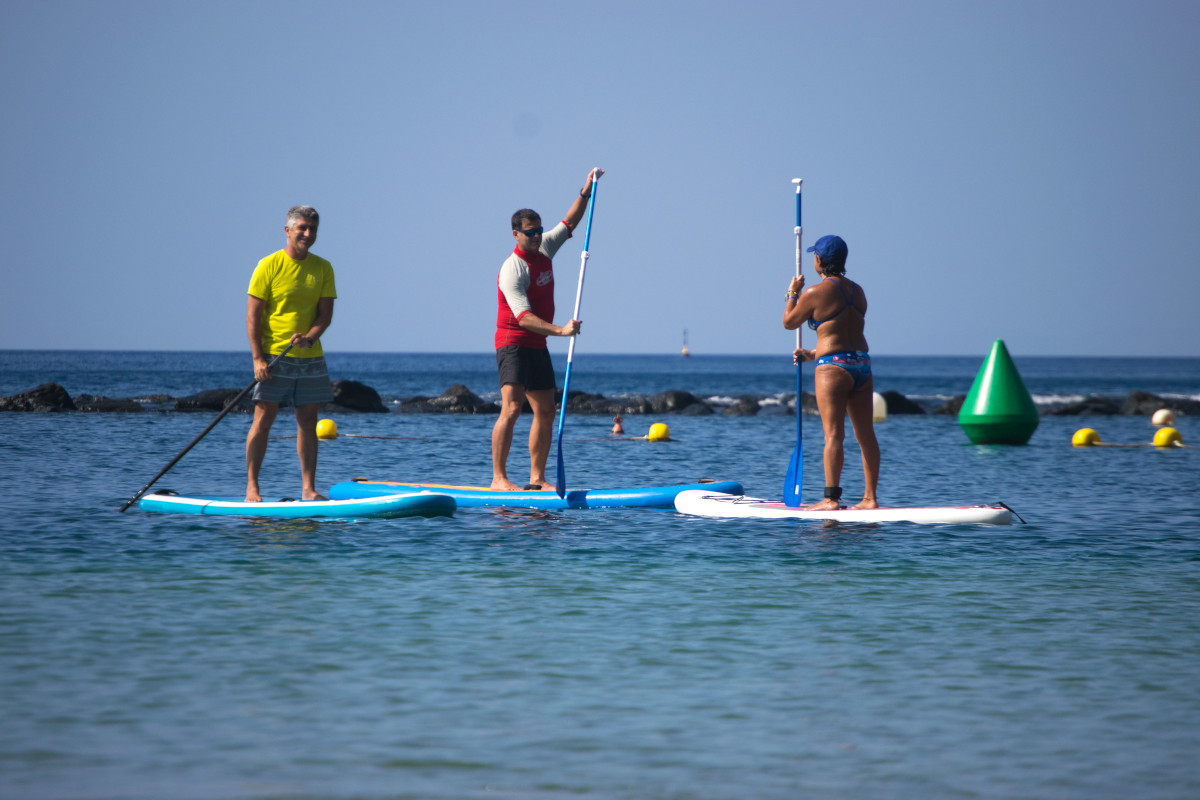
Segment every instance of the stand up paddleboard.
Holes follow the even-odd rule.
[[[569,490],[561,499],[551,486],[544,490],[504,492],[482,487],[378,481],[369,481],[364,479],[334,484],[330,490],[330,497],[339,500],[371,497],[409,492],[434,492],[451,496],[459,507],[506,507],[551,510],[637,507],[670,507],[679,493],[689,490],[701,490],[706,494],[730,493],[739,495],[744,491],[742,485],[735,481],[720,481],[667,486],[621,489]]]
[[[448,516],[453,514],[457,507],[453,497],[428,492],[396,494],[349,500],[307,501],[271,500],[257,503],[218,497],[191,497],[163,492],[156,492],[142,496],[139,502],[139,509],[150,512],[255,517],[293,518],[388,518],[412,516]]]
[[[675,498],[674,506],[680,513],[699,516],[728,518],[793,519],[828,520],[847,522],[906,522],[926,524],[979,524],[1008,525],[1012,523],[1012,512],[1004,506],[941,507],[898,507],[863,510],[849,508],[834,510],[813,510],[806,507],[792,508],[781,502],[773,502],[758,498],[693,490],[680,492]]]

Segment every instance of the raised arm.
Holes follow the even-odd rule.
[[[580,191],[579,196],[576,197],[564,218],[564,222],[573,230],[582,219],[590,198],[594,181],[604,174],[604,170],[597,167],[589,172],[584,186]]]

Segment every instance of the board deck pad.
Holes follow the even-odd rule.
[[[710,517],[737,518],[830,520],[848,522],[906,522],[926,524],[979,524],[1008,525],[1012,523],[1012,513],[1007,507],[986,505],[954,507],[887,507],[875,509],[861,509],[815,510],[807,507],[791,508],[780,502],[733,494],[719,494],[703,491],[682,491],[676,497],[674,503],[676,510],[685,514]]]
[[[331,498],[340,499],[362,498],[394,493],[427,491],[446,494],[454,498],[459,507],[505,507],[553,510],[639,507],[671,507],[678,493],[689,490],[702,490],[708,493],[742,494],[743,486],[735,481],[717,481],[675,485],[621,489],[594,489],[568,490],[561,499],[553,489],[506,492],[492,490],[486,487],[460,486],[443,484],[356,480],[334,484],[330,491]]]
[[[317,501],[266,500],[255,503],[229,497],[212,497],[186,496],[164,492],[155,492],[143,496],[139,502],[139,509],[150,512],[257,517],[300,518],[330,517],[335,518],[389,518],[411,516],[447,516],[453,514],[457,506],[453,498],[447,495],[428,492],[394,494],[352,499]]]

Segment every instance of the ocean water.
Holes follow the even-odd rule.
[[[886,504],[966,504],[1004,500],[1027,521],[1010,527],[823,524],[689,518],[664,509],[546,512],[463,509],[452,518],[285,523],[116,511],[209,422],[211,414],[0,414],[0,480],[9,488],[0,547],[0,798],[47,798],[1192,798],[1200,793],[1200,456],[1196,449],[1071,448],[1071,433],[1088,425],[1108,443],[1147,444],[1155,431],[1146,417],[1045,418],[1027,447],[971,446],[951,416],[894,416],[876,426],[884,457],[879,498]],[[563,439],[570,486],[642,486],[712,478],[740,480],[751,494],[778,499],[795,440],[795,416],[764,413],[753,417],[625,417],[630,436],[666,421],[672,443],[612,439],[607,417],[569,417]],[[480,484],[489,480],[491,416],[332,415],[345,435],[320,445],[320,486],[354,476]],[[72,394],[178,395],[251,381],[244,353],[36,353],[0,351],[0,395],[56,380]],[[571,388],[611,395],[683,389],[702,397],[777,396],[795,389],[787,357],[576,356]],[[1200,359],[1016,359],[1028,387],[1040,401],[1133,391],[1197,398]],[[439,394],[452,383],[495,394],[491,355],[330,354],[334,376],[364,381],[388,397]],[[242,450],[249,417],[230,414],[156,486],[186,493],[236,494],[244,485]],[[928,402],[966,392],[982,358],[877,358],[877,385]],[[273,441],[264,468],[264,491],[283,495],[299,491],[293,440]],[[821,495],[819,420],[803,418],[805,500]],[[852,501],[863,487],[856,446],[849,441],[843,484]],[[524,475],[526,419],[514,444],[509,474]],[[1200,419],[1182,416],[1176,425],[1187,444],[1200,443]]]

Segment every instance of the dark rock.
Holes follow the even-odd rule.
[[[933,414],[944,415],[958,415],[966,399],[966,395],[956,395],[934,409]]]
[[[680,390],[670,390],[651,396],[649,400],[653,413],[659,414],[664,413],[678,412],[697,402],[697,398],[688,392]]]
[[[653,407],[649,399],[642,395],[635,395],[619,398],[607,398],[602,395],[571,391],[568,396],[568,410],[574,413],[611,416],[619,414],[624,415],[635,415],[651,413]]]
[[[922,415],[926,414],[925,409],[898,392],[889,390],[881,393],[885,400],[889,416],[894,415],[911,414]]]
[[[496,403],[483,400],[461,384],[453,384],[439,397],[431,399],[430,403],[447,413],[455,413],[470,414],[487,413],[491,414],[498,413],[500,409]]]
[[[817,402],[814,394],[809,392],[801,392],[801,408],[803,413],[818,414],[819,412]],[[790,413],[795,413],[796,407],[796,396],[793,392],[782,396],[781,401],[781,405],[786,406]]]
[[[170,395],[164,394],[150,394],[148,395],[137,396],[131,399],[142,406],[143,410],[162,411],[168,411],[173,409],[176,399]]]
[[[613,415],[620,413],[619,404],[616,400],[606,398],[602,395],[582,392],[569,392],[567,407],[571,413],[598,415]]]
[[[1120,413],[1126,415],[1151,415],[1159,409],[1166,407],[1166,402],[1162,397],[1141,391],[1132,391],[1125,399],[1121,406]]]
[[[635,394],[617,400],[615,413],[639,415],[652,413],[653,409],[653,405],[648,397],[643,395]]]
[[[1191,416],[1200,415],[1200,401],[1180,398],[1170,400],[1166,407],[1173,410],[1178,415],[1184,415]]]
[[[188,412],[205,411],[223,411],[228,404],[238,395],[241,389],[219,389],[207,390],[177,399],[174,406],[175,410]],[[254,405],[251,392],[247,392],[238,403],[235,410],[242,412],[252,412]]]
[[[688,405],[679,412],[683,416],[703,416],[712,415],[715,413],[711,406],[702,401],[698,401]]]
[[[722,409],[722,414],[727,415],[757,415],[759,408],[758,401],[752,397],[745,396],[737,399],[731,404]]]
[[[395,408],[395,413],[409,414],[420,413],[456,413],[461,414],[498,413],[500,409],[496,403],[483,400],[461,384],[453,384],[440,396],[433,398],[422,396],[409,397],[398,401]]]
[[[384,406],[378,393],[371,387],[356,381],[346,380],[338,380],[332,382],[332,389],[334,397],[333,404],[338,410],[347,410],[368,413],[388,413],[388,409]]]
[[[0,411],[51,412],[77,410],[75,405],[69,395],[63,387],[56,383],[47,383],[38,386],[26,392],[0,398]]]
[[[758,414],[760,416],[794,416],[795,413],[794,402],[790,405],[780,402],[774,403],[760,403]]]
[[[404,399],[398,402],[395,408],[395,413],[407,414],[428,413],[441,413],[444,409],[432,403],[430,398],[422,396],[416,396]]]
[[[144,407],[135,400],[128,398],[112,398],[82,394],[73,399],[77,410],[85,412],[128,413],[144,412]]]
[[[1151,416],[1158,410],[1164,408],[1168,409],[1179,415],[1195,415],[1200,414],[1200,402],[1182,398],[1166,399],[1156,395],[1140,391],[1132,391],[1121,405],[1120,413],[1124,415],[1140,415]]]
[[[1049,416],[1110,415],[1115,415],[1122,412],[1119,405],[1111,398],[1096,395],[1079,402],[1069,403],[1045,410],[1044,414]]]

